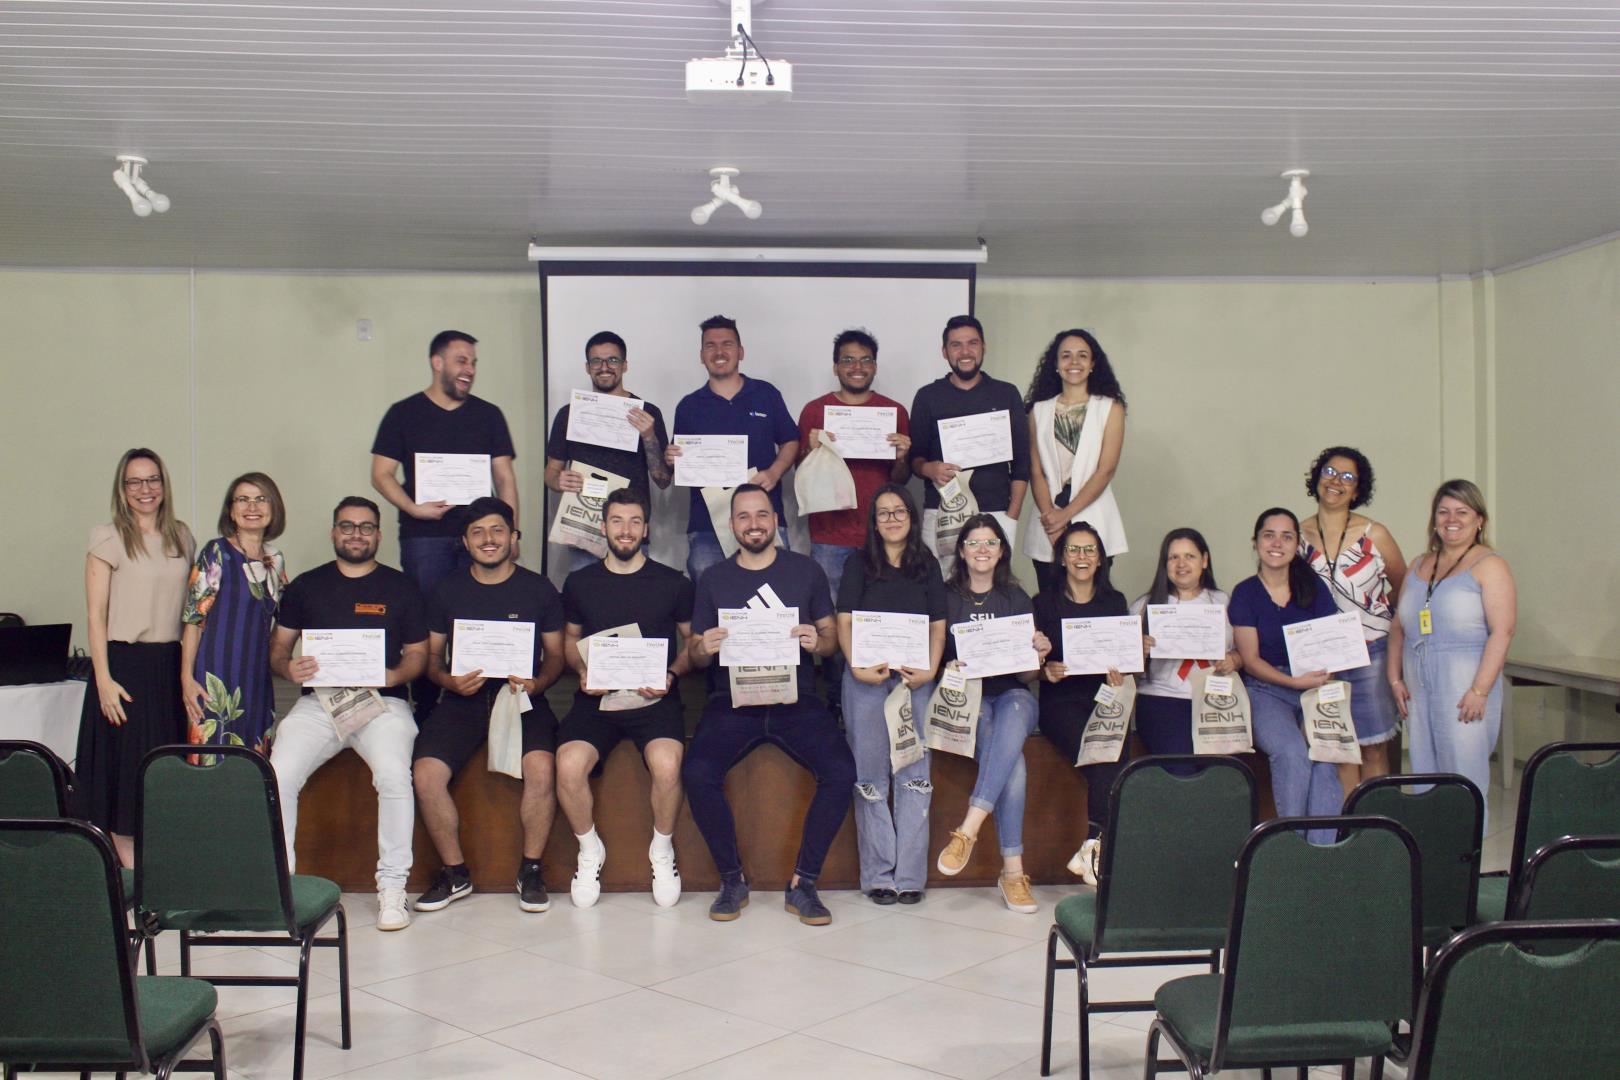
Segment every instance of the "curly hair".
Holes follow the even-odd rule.
[[[1374,472],[1368,458],[1356,448],[1344,446],[1332,446],[1324,450],[1317,456],[1305,477],[1306,493],[1314,500],[1318,498],[1318,486],[1322,468],[1334,457],[1344,457],[1353,461],[1356,477],[1356,492],[1350,504],[1350,509],[1356,509],[1371,502],[1374,490]]]
[[[1067,338],[1078,337],[1085,341],[1092,353],[1093,365],[1087,384],[1090,394],[1111,397],[1124,409],[1126,400],[1106,352],[1090,331],[1084,329],[1072,328],[1060,332],[1054,336],[1039,360],[1024,399],[1027,411],[1037,402],[1058,396],[1062,389],[1062,381],[1057,369],[1057,360],[1061,344]]]

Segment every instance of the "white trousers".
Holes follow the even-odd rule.
[[[277,727],[270,757],[278,782],[289,870],[295,870],[295,845],[299,794],[312,773],[346,747],[354,749],[370,768],[378,800],[378,866],[376,878],[377,888],[404,888],[412,863],[412,839],[414,824],[414,795],[411,776],[411,761],[417,728],[406,700],[384,696],[385,712],[345,740],[340,740],[332,721],[313,694],[301,696]]]

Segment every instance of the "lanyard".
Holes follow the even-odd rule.
[[[1477,544],[1477,539],[1462,554],[1445,574],[1435,577],[1431,575],[1426,594],[1424,608],[1428,609],[1434,593],[1438,585],[1451,575]],[[1436,561],[1434,569],[1438,569],[1439,561],[1439,553],[1436,553]]]

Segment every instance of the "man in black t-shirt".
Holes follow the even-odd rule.
[[[630,410],[627,417],[640,436],[640,446],[633,451],[569,440],[567,435],[571,406],[565,403],[554,416],[547,442],[545,484],[553,491],[578,493],[583,489],[584,475],[567,467],[576,461],[625,477],[629,487],[650,493],[650,482],[662,489],[669,486],[673,474],[663,455],[669,439],[661,411],[652,402],[644,402],[644,407]],[[621,397],[636,397],[624,387],[624,374],[628,367],[626,346],[621,336],[611,331],[599,331],[585,345],[585,368],[593,392]],[[600,561],[588,551],[570,545],[568,570],[572,572]]]
[[[401,567],[427,598],[452,570],[468,564],[452,504],[441,499],[418,500],[417,454],[488,455],[492,492],[509,506],[516,521],[519,495],[514,467],[515,451],[506,421],[498,407],[471,394],[477,366],[476,339],[462,331],[444,330],[435,336],[428,347],[432,378],[426,390],[391,405],[381,422],[372,449],[371,485],[399,511]],[[411,686],[418,722],[428,714],[439,694],[436,686],[424,677]]]
[[[671,840],[682,798],[680,773],[685,744],[685,725],[678,687],[678,678],[690,668],[684,645],[691,632],[693,586],[683,573],[647,558],[642,549],[651,516],[647,496],[640,488],[621,488],[606,496],[602,529],[609,546],[608,557],[572,573],[564,584],[565,654],[581,683],[573,705],[561,725],[557,763],[559,801],[581,848],[570,892],[576,907],[590,907],[598,900],[605,847],[595,831],[590,777],[622,738],[632,738],[650,773],[654,833],[649,850],[653,896],[658,906],[673,906],[682,891]],[[612,693],[587,689],[589,643],[581,650],[582,639],[607,631],[667,641],[662,663],[667,667],[650,687]]]
[[[555,813],[554,786],[555,718],[542,695],[563,671],[563,613],[560,597],[548,580],[515,564],[517,535],[511,508],[497,498],[480,498],[463,511],[463,543],[473,562],[467,570],[451,573],[428,599],[428,674],[446,692],[421,726],[414,751],[413,778],[423,820],[444,867],[433,884],[414,904],[418,911],[436,911],[472,892],[460,842],[458,812],[448,789],[451,779],[486,744],[491,716],[501,695],[527,695],[528,707],[521,712],[521,745],[523,857],[516,884],[522,910],[544,912],[549,906],[540,862]],[[504,623],[532,634],[534,644],[530,667],[534,677],[476,669],[456,676],[457,622]]]
[[[823,702],[814,696],[814,657],[826,657],[838,646],[834,613],[827,577],[812,558],[774,546],[779,521],[766,491],[747,483],[732,493],[730,526],[740,548],[732,557],[709,568],[697,583],[688,655],[695,668],[709,667],[709,697],[682,769],[689,805],[721,875],[721,889],[709,912],[716,922],[736,919],[749,897],[738,850],[733,817],[723,788],[728,770],[761,743],[772,741],[813,774],[817,787],[803,824],[801,845],[784,904],[807,925],[826,925],[832,914],[818,896],[815,884],[829,847],[849,810],[856,773],[851,751]],[[791,704],[735,706],[728,672],[716,662],[728,631],[719,625],[721,609],[795,607],[800,621],[791,631],[801,645],[795,673],[797,700]]]
[[[428,634],[420,592],[404,574],[375,561],[380,539],[380,508],[369,499],[351,495],[336,505],[331,536],[336,560],[297,576],[283,595],[268,655],[272,671],[303,688],[300,698],[278,724],[270,759],[278,781],[289,870],[295,870],[298,795],[307,780],[324,762],[351,746],[370,768],[378,797],[378,930],[401,930],[409,924],[404,890],[412,862],[414,815],[411,780],[411,754],[417,731],[406,697],[406,684],[425,669]],[[322,684],[319,660],[309,655],[293,658],[293,649],[304,631],[381,629],[384,633],[385,684],[377,688],[382,711],[365,721],[353,719],[355,709],[372,712],[355,688],[311,692],[310,683]]]

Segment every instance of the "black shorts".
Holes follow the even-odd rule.
[[[633,740],[639,752],[644,754],[647,744],[656,739],[666,738],[675,740],[685,746],[685,721],[678,697],[672,701],[668,698],[646,708],[621,712],[601,712],[597,706],[598,698],[576,692],[575,702],[561,723],[558,744],[580,741],[588,743],[596,749],[599,755],[593,775],[599,772],[610,753],[620,740],[629,738]]]
[[[495,694],[504,690],[506,683],[500,680],[477,695],[466,697],[450,692],[443,693],[434,709],[421,724],[414,747],[413,759],[434,758],[445,763],[454,775],[458,773],[486,743],[490,716]],[[554,753],[557,745],[557,720],[543,696],[531,696],[533,707],[521,716],[523,754],[538,751]]]

